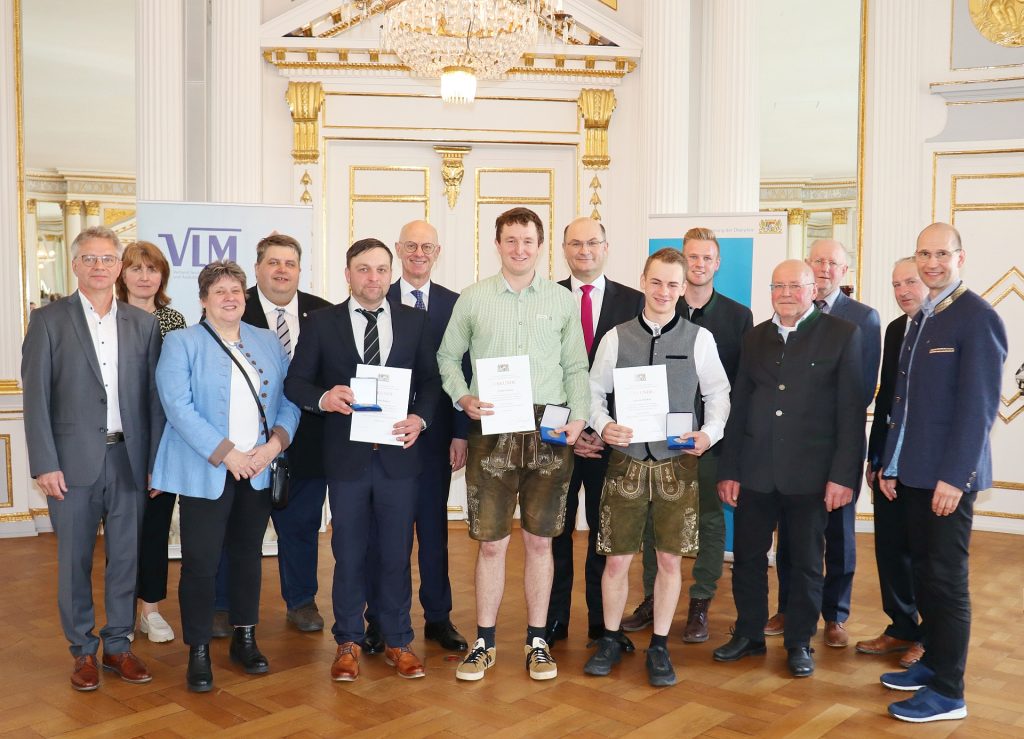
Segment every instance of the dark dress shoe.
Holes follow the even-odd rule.
[[[815,668],[815,664],[812,655],[814,650],[806,646],[788,648],[787,666],[794,677],[808,677],[812,675]]]
[[[208,644],[190,646],[189,657],[186,676],[187,686],[190,692],[208,692],[212,690],[213,684],[213,677]]]
[[[376,654],[383,653],[385,649],[385,643],[378,625],[374,622],[368,622],[363,641],[363,650],[368,654]]]
[[[230,646],[229,654],[232,661],[239,663],[247,674],[264,674],[268,672],[269,668],[268,660],[260,651],[255,641],[254,626],[247,626],[243,627],[235,627]]]
[[[750,655],[762,655],[766,653],[766,646],[764,641],[753,641],[746,637],[735,635],[726,644],[714,650],[713,657],[714,661],[727,662],[736,661]]]
[[[436,642],[444,649],[448,651],[459,652],[467,651],[468,647],[467,641],[456,629],[450,620],[436,622],[429,622],[425,624],[424,633],[425,638]]]
[[[698,599],[690,598],[688,616],[682,639],[687,643],[701,643],[707,641],[709,637],[707,618],[710,599]]]
[[[544,639],[549,648],[554,646],[557,641],[567,639],[568,635],[568,623],[561,621],[555,620],[548,623],[546,627]]]
[[[294,609],[288,609],[286,613],[286,620],[290,623],[298,630],[302,632],[311,632],[322,631],[324,627],[324,622],[322,617],[319,612],[315,601],[311,601]]]
[[[211,637],[217,639],[231,637],[233,632],[228,611],[219,610],[215,610],[212,626]]]
[[[619,640],[612,636],[603,636],[597,640],[597,650],[586,663],[583,670],[585,674],[596,676],[606,676],[610,674],[612,668],[621,661],[622,653],[622,645]]]

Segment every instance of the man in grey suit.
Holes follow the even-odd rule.
[[[95,691],[99,683],[96,653],[103,639],[102,667],[133,683],[148,683],[152,678],[147,668],[130,650],[129,635],[133,632],[139,539],[150,472],[165,420],[155,387],[155,369],[160,349],[160,333],[157,319],[142,310],[114,300],[113,286],[121,268],[121,243],[111,230],[96,226],[83,231],[72,243],[72,267],[80,286],[75,293],[33,312],[22,350],[24,416],[31,474],[47,497],[49,513],[58,544],[58,603],[61,622],[75,662],[70,684],[78,691]],[[104,524],[106,624],[96,637],[91,578],[97,528]]]
[[[881,354],[881,334],[879,314],[875,309],[846,296],[840,288],[848,269],[847,255],[842,243],[833,239],[820,239],[812,242],[807,261],[815,276],[816,291],[815,306],[822,312],[845,320],[859,327],[861,336],[864,408],[870,405],[874,396]],[[859,492],[859,485],[851,502],[830,512],[825,535],[825,575],[821,612],[825,622],[824,641],[828,647],[845,648],[849,642],[845,624],[850,612],[852,589],[856,560],[855,531],[856,502]],[[785,534],[786,522],[784,517],[780,523],[779,549],[777,555],[777,569],[779,581],[779,612],[769,622],[765,630],[766,635],[782,633],[789,591],[789,552]]]

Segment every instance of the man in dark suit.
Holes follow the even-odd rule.
[[[278,540],[278,558],[281,592],[287,608],[286,620],[301,632],[322,631],[324,623],[315,601],[318,588],[317,572],[319,534],[326,491],[323,463],[323,418],[316,413],[304,412],[294,440],[287,452],[290,469],[290,492],[287,506],[271,513]],[[290,236],[274,233],[261,240],[257,246],[256,285],[249,289],[242,320],[254,326],[274,330],[288,355],[293,356],[301,333],[311,313],[332,305],[320,297],[298,290],[302,251],[299,242]]]
[[[442,391],[433,422],[418,441],[423,468],[418,478],[418,496],[415,517],[420,582],[419,599],[424,611],[424,636],[451,651],[466,651],[468,644],[451,622],[452,594],[448,568],[448,528],[447,505],[452,474],[466,465],[468,420]],[[394,247],[402,264],[402,276],[388,290],[387,299],[395,306],[404,305],[426,312],[431,350],[436,353],[451,315],[458,294],[430,280],[431,271],[441,251],[436,229],[424,220],[406,223]],[[372,652],[379,644],[373,585],[368,583],[371,595],[368,610],[367,649]],[[375,581],[377,555],[375,546],[371,543],[371,554],[367,568],[369,579]]]
[[[856,642],[856,652],[870,654],[906,653],[900,660],[901,666],[908,667],[917,662],[922,654],[916,599],[914,593],[905,500],[894,495],[890,498],[880,487],[879,469],[888,431],[901,346],[912,317],[916,315],[928,294],[928,288],[919,276],[914,256],[898,260],[893,270],[892,281],[895,298],[903,314],[888,324],[885,334],[881,375],[869,440],[865,478],[873,493],[875,555],[883,609],[892,622],[878,638]]]
[[[601,581],[606,559],[597,553],[598,511],[608,458],[609,450],[598,434],[589,429],[582,432],[574,447],[574,466],[569,485],[564,532],[552,540],[554,573],[549,604],[545,639],[550,646],[567,637],[574,573],[572,548],[581,486],[584,491],[585,513],[589,529],[585,569],[586,597],[588,616],[588,638],[594,641],[604,634]],[[609,247],[604,225],[589,217],[580,217],[566,226],[563,235],[563,251],[572,276],[558,283],[572,292],[579,306],[588,359],[591,367],[600,341],[611,327],[637,317],[644,308],[644,295],[638,291],[608,279],[603,273]]]
[[[966,288],[959,276],[966,257],[958,231],[946,223],[935,223],[924,229],[918,237],[915,256],[920,277],[930,291],[903,340],[881,465],[880,487],[885,495],[905,499],[914,583],[926,651],[921,660],[904,672],[882,674],[881,681],[888,688],[917,692],[909,699],[889,705],[889,714],[913,723],[962,718],[968,715],[963,697],[965,668],[970,634],[969,545],[976,494],[992,485],[992,466],[989,436],[999,408],[1002,371],[1007,354],[1007,335],[1002,321],[986,300]]]
[[[840,288],[848,269],[847,255],[842,243],[832,239],[819,239],[812,243],[807,262],[814,272],[817,290],[815,304],[820,311],[853,323],[860,328],[863,351],[862,364],[863,377],[862,392],[865,409],[874,397],[881,350],[880,318],[876,310],[846,296]],[[856,519],[856,502],[860,488],[858,484],[854,489],[854,499],[849,505],[830,512],[825,535],[825,577],[821,611],[825,621],[824,642],[831,647],[843,648],[850,642],[844,625],[849,616],[856,559],[855,523]],[[766,634],[782,634],[789,593],[790,575],[786,528],[788,521],[783,517],[781,521],[776,565],[779,582],[779,610],[766,627]]]
[[[22,349],[24,419],[31,474],[47,498],[49,514],[58,543],[58,602],[61,624],[75,660],[71,683],[76,691],[94,691],[100,684],[96,653],[103,639],[102,667],[133,683],[146,683],[153,679],[145,665],[130,650],[129,634],[133,634],[139,543],[149,479],[165,420],[155,386],[155,369],[161,345],[158,320],[140,309],[114,300],[113,287],[120,270],[121,245],[115,233],[100,226],[82,231],[71,245],[72,267],[80,285],[75,293],[33,312]],[[106,624],[96,637],[91,575],[97,530],[102,521],[107,557],[104,583]]]
[[[828,512],[850,503],[862,473],[865,417],[860,332],[855,325],[820,312],[813,304],[814,277],[807,263],[787,259],[773,271],[771,293],[775,316],[746,333],[719,465],[719,495],[723,501],[736,506],[733,583],[737,617],[733,639],[713,652],[717,661],[734,661],[751,654],[765,654],[764,629],[767,619],[767,556],[776,524],[782,514],[788,518],[788,540],[791,556],[791,590],[784,637],[789,669],[796,678],[812,675],[815,666],[808,642],[817,629],[823,583],[824,534]]]
[[[749,308],[715,291],[713,279],[721,264],[720,247],[716,236],[710,228],[692,228],[684,234],[682,252],[687,261],[685,292],[677,303],[677,312],[692,322],[709,330],[714,338],[718,354],[731,386],[735,381],[739,360],[742,337],[753,325],[752,313]],[[687,619],[682,638],[685,643],[702,643],[708,639],[708,610],[722,573],[725,544],[725,516],[717,492],[717,466],[722,446],[718,442],[699,458],[698,473],[700,502],[698,528],[699,549],[693,566]],[[622,624],[623,630],[638,631],[653,623],[653,598],[657,564],[652,530],[649,524],[645,531],[643,555],[643,583],[645,598]]]
[[[418,437],[432,422],[440,394],[440,380],[425,313],[402,305],[394,306],[384,299],[391,280],[392,254],[380,240],[366,239],[355,242],[348,251],[346,273],[352,297],[339,305],[311,314],[285,381],[285,395],[305,411],[326,413],[324,459],[332,517],[332,548],[336,559],[333,588],[335,623],[332,631],[339,646],[330,674],[335,681],[352,681],[358,676],[360,651],[365,634],[363,617],[367,599],[364,570],[372,525],[376,525],[379,574],[376,593],[379,625],[386,644],[385,657],[402,678],[421,678],[425,673],[421,660],[411,651],[411,552],[421,459]],[[393,425],[394,442],[371,443],[351,440],[354,396],[350,383],[360,365],[411,369],[408,416]]]

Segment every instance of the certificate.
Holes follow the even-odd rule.
[[[351,418],[350,440],[400,446],[404,444],[394,434],[393,426],[408,417],[408,402],[410,391],[412,370],[404,368],[365,365],[359,364],[356,371],[357,377],[375,378],[377,382],[377,405],[381,406],[379,412],[365,413],[352,413]]]
[[[632,444],[666,440],[666,416],[669,411],[669,406],[666,369],[665,365],[616,368],[612,371],[615,396],[616,422],[633,430]]]
[[[529,356],[519,356],[477,359],[475,373],[480,401],[493,404],[493,415],[481,415],[481,430],[484,435],[536,430]]]

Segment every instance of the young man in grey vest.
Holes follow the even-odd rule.
[[[622,656],[621,620],[628,596],[628,570],[634,554],[639,551],[647,518],[651,516],[658,568],[655,584],[653,636],[645,661],[651,686],[672,686],[676,680],[666,643],[681,589],[681,556],[697,548],[697,458],[722,437],[730,408],[730,384],[711,333],[676,314],[676,303],[685,288],[686,260],[678,250],[663,249],[648,257],[640,282],[646,303],[641,315],[610,330],[599,345],[591,372],[592,403],[590,424],[612,448],[600,506],[597,552],[606,556],[602,588],[605,633],[583,671],[590,675],[607,675]],[[703,425],[670,440],[693,440],[693,449],[671,449],[668,441],[632,443],[633,429],[615,422],[607,399],[614,389],[614,369],[663,364],[666,368],[670,412],[691,413],[696,420],[699,397],[704,403]]]

